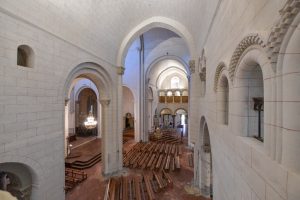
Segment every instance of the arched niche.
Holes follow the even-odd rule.
[[[30,46],[26,45],[19,45],[17,49],[17,65],[19,66],[33,68],[34,66],[34,52],[32,48]]]
[[[229,82],[227,77],[224,73],[220,78],[218,82],[217,91],[217,119],[218,123],[226,125],[228,125],[229,121]]]
[[[270,61],[267,56],[265,50],[255,45],[248,47],[240,58],[237,67],[233,74],[233,97],[232,102],[234,102],[230,112],[232,112],[231,118],[233,123],[231,127],[234,127],[234,133],[237,135],[256,138],[261,141],[264,141],[264,146],[269,153],[273,142],[271,131],[269,125],[272,121],[272,105],[270,101],[273,92],[272,87],[272,81],[271,77],[274,76]],[[259,127],[261,131],[259,136]]]
[[[34,184],[32,176],[30,167],[24,164],[15,162],[8,162],[4,163],[0,163],[0,190],[3,190],[8,192],[13,196],[19,199],[29,200],[33,198],[32,196],[33,184]]]
[[[262,67],[253,57],[245,56],[242,61],[238,67],[235,77],[235,103],[241,126],[238,130],[243,136],[254,137],[263,142],[264,136],[264,108],[262,104],[261,112],[254,108],[256,103],[255,99],[260,98],[262,102],[260,103],[264,104],[264,79],[263,74]]]

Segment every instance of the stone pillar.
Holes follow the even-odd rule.
[[[174,104],[174,100],[176,92],[176,91],[173,90],[172,93],[172,98],[173,96],[172,100],[173,98],[173,102]]]
[[[102,139],[102,159],[103,165],[102,172],[103,176],[111,174],[112,172],[117,171],[117,168],[115,164],[116,156],[114,152],[115,148],[114,139],[111,127],[112,125],[110,109],[110,104],[111,100],[109,99],[100,99],[101,109],[101,117],[102,121],[101,125]]]
[[[123,115],[122,117],[123,111],[123,95],[122,78],[123,74],[124,76],[125,68],[122,66],[121,66],[117,68],[118,80],[118,91],[117,114],[117,133],[118,137],[117,138],[118,144],[117,148],[118,160],[118,169],[121,170],[122,170],[123,166],[123,157],[122,153],[123,145]]]
[[[148,115],[148,130],[151,131],[151,127],[153,126],[153,119],[152,108],[153,104],[152,106],[153,102],[153,99],[148,99],[148,111],[147,109]]]
[[[180,103],[182,103],[182,98],[183,92],[184,91],[180,90]]]
[[[102,138],[102,131],[100,127],[102,126],[102,121],[101,123],[102,119],[101,121],[102,117],[101,112],[101,105],[99,101],[97,101],[97,121],[98,125],[97,123],[98,128],[97,129],[98,133],[97,134],[97,138]],[[76,125],[75,128],[76,130]]]
[[[68,138],[69,133],[68,135],[68,133],[69,129],[68,131],[69,127],[68,125],[69,121],[69,106],[70,102],[69,104],[70,100],[69,102],[70,99],[65,99],[65,121],[64,125],[65,123],[64,136],[65,134],[64,141],[64,154],[66,158],[67,156],[68,140],[67,142]]]

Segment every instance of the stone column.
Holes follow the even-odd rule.
[[[182,98],[183,92],[184,91],[180,90],[180,103],[182,103]]]
[[[65,123],[64,136],[65,134],[64,141],[64,153],[65,157],[69,156],[67,155],[68,141],[67,142],[68,138],[69,133],[68,135],[68,133],[69,129],[68,131],[69,127],[68,125],[69,121],[69,104],[70,100],[69,102],[70,99],[65,99],[65,121],[64,125]]]
[[[113,172],[115,167],[112,159],[113,159],[114,155],[113,156],[114,148],[113,141],[110,140],[113,139],[110,126],[111,120],[109,107],[110,103],[110,99],[100,99],[101,109],[101,119],[102,123],[101,124],[102,139],[101,143],[102,149],[102,158],[103,166],[102,173],[103,175],[107,175]]]
[[[153,99],[148,99],[148,111],[147,109],[148,113],[148,124],[149,128],[148,126],[148,131],[152,131],[151,130],[153,123],[153,119],[152,108],[153,104],[152,106],[153,102]]]
[[[118,91],[117,114],[117,132],[118,138],[117,136],[118,144],[117,148],[118,160],[118,169],[121,170],[122,170],[123,166],[122,148],[123,148],[123,115],[122,117],[123,111],[123,95],[122,78],[123,74],[124,76],[125,68],[122,66],[121,66],[117,68],[118,80]]]
[[[173,102],[171,103],[174,103],[174,99],[175,97],[176,91],[172,91]]]

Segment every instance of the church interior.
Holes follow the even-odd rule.
[[[74,1],[60,0],[0,0],[0,199],[35,200],[155,200],[300,200],[300,70],[300,0],[171,0],[101,0]]]

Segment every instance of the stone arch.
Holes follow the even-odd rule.
[[[235,75],[236,69],[240,62],[242,57],[249,51],[254,48],[264,48],[265,46],[263,41],[259,35],[257,34],[252,34],[248,36],[247,36],[239,43],[232,56],[230,61],[229,68],[229,76],[231,81],[233,81]]]
[[[68,95],[69,96],[71,91],[70,88],[72,88],[72,80],[73,80],[78,77],[81,77],[89,79],[95,84],[98,90],[99,94],[102,98],[110,99],[111,97],[111,91],[112,81],[111,77],[107,71],[101,66],[96,63],[90,62],[86,62],[78,65],[68,73],[68,78],[67,76],[64,88],[64,93],[65,99],[68,99]]]
[[[160,111],[160,115],[165,113],[168,114],[173,115],[173,113],[171,109],[169,108],[162,108]]]
[[[299,118],[300,108],[299,104],[300,100],[300,93],[299,89],[300,83],[300,72],[299,68],[300,56],[300,32],[299,28],[300,20],[299,8],[297,15],[291,15],[291,20],[288,25],[290,26],[286,31],[280,45],[280,54],[277,60],[276,70],[278,86],[277,90],[278,96],[277,104],[278,110],[277,119],[280,123],[280,128],[277,128],[277,137],[282,138],[282,141],[278,142],[282,146],[278,146],[277,152],[279,152],[276,156],[277,160],[296,173],[300,174],[300,163],[299,159],[300,145],[300,139],[299,135],[300,133]],[[291,11],[287,9],[296,1],[290,1],[291,4],[287,4],[283,10],[287,13]],[[283,19],[287,16],[282,16],[281,23],[284,23]],[[290,9],[294,9],[292,6]]]
[[[178,108],[174,111],[174,114],[176,114],[178,110],[184,110],[188,115],[188,111],[184,108],[180,108],[182,107]]]
[[[233,130],[237,131],[236,135],[248,136],[252,136],[260,140],[264,140],[264,144],[266,148],[269,148],[271,142],[269,138],[270,134],[270,129],[267,125],[269,121],[270,124],[272,106],[269,100],[272,98],[272,86],[271,77],[273,76],[271,64],[264,50],[259,47],[255,48],[251,46],[251,49],[247,49],[247,52],[243,54],[238,63],[234,78],[234,100],[236,103],[234,111],[235,115],[233,120],[236,126]],[[256,101],[253,99],[258,97],[262,99],[263,107],[263,111],[261,117],[261,123],[258,123],[260,116],[259,112],[254,107]],[[259,130],[261,130],[261,138],[258,137],[259,134]]]
[[[229,121],[229,80],[227,76],[227,73],[223,72],[224,73],[221,73],[218,83],[217,90],[217,121],[221,124],[228,125]]]
[[[213,195],[213,188],[212,161],[211,145],[210,140],[211,142],[210,135],[208,125],[206,120],[204,116],[203,115],[200,119],[200,133],[196,148],[194,149],[197,151],[195,156],[196,156],[195,160],[197,161],[197,166],[195,166],[195,177],[196,183],[199,187],[203,196],[208,197],[212,197]]]
[[[165,28],[174,32],[183,38],[187,44],[191,58],[193,58],[196,51],[194,50],[196,49],[193,37],[190,33],[187,28],[180,23],[172,19],[160,16],[156,16],[148,19],[144,21],[131,30],[125,37],[122,42],[119,49],[117,57],[117,65],[120,66],[124,66],[124,63],[125,55],[130,45],[136,37],[147,31],[152,28],[157,27]]]
[[[217,92],[218,83],[221,75],[224,70],[226,70],[226,66],[224,62],[220,62],[216,69],[214,81],[214,91]]]
[[[78,100],[78,97],[81,91],[88,88],[93,90],[98,98],[100,96],[98,90],[94,90],[92,87],[85,85],[83,85],[83,86],[79,88],[75,95],[75,100]]]
[[[150,63],[149,67],[147,68],[146,75],[146,80],[149,76],[149,74],[153,66],[154,66],[161,61],[166,60],[175,60],[182,64],[185,68],[187,76],[188,75],[190,74],[190,69],[188,65],[184,60],[177,56],[171,55],[166,55],[159,57]]]
[[[45,187],[44,186],[45,177],[44,176],[45,173],[42,166],[39,163],[32,159],[28,157],[13,155],[5,155],[0,157],[0,163],[15,163],[24,165],[29,171],[31,175],[32,184],[31,195],[31,199],[36,200],[40,199],[44,199],[45,197],[44,191],[41,189]]]
[[[267,43],[267,47],[268,55],[272,62],[273,63],[275,64],[273,68],[275,72],[277,70],[275,66],[278,61],[279,53],[284,51],[286,47],[288,42],[285,38],[290,38],[291,35],[295,26],[293,25],[298,25],[297,21],[299,20],[299,11],[300,13],[299,5],[299,1],[297,0],[289,0],[280,11],[281,18],[280,19],[275,26],[273,26],[269,37]],[[282,64],[278,65],[276,66],[282,66],[280,65]]]
[[[80,64],[70,71],[66,79],[64,87],[64,96],[66,100],[69,97],[73,83],[76,78],[81,77],[86,78],[90,80],[95,84],[100,96],[99,100],[99,104],[101,104],[101,117],[98,118],[98,124],[101,124],[101,130],[101,135],[102,139],[101,142],[105,145],[101,145],[102,150],[103,174],[109,174],[118,170],[122,168],[121,162],[119,162],[121,154],[118,149],[122,148],[121,144],[119,144],[119,140],[115,140],[115,145],[107,145],[111,142],[112,137],[118,137],[109,133],[113,133],[115,129],[111,123],[116,116],[112,109],[115,105],[117,101],[116,100],[112,93],[113,91],[114,83],[112,80],[111,76],[104,67],[92,62],[86,62]],[[66,125],[64,128],[66,129]],[[110,147],[114,146],[114,148]]]

